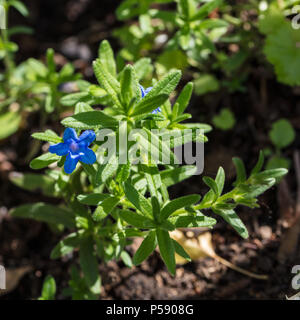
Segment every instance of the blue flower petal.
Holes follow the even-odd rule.
[[[144,90],[146,96],[150,91],[151,91],[153,87],[148,87],[148,88]]]
[[[71,174],[75,169],[80,157],[79,155],[73,155],[70,153],[69,153],[64,164],[64,169],[67,174]]]
[[[142,98],[146,95],[145,92],[145,90],[143,86],[141,85],[139,85],[141,92]]]
[[[96,156],[93,150],[92,150],[88,148],[86,148],[86,149],[83,154],[83,155],[80,156],[80,161],[86,164],[92,164],[96,162]]]
[[[62,156],[67,155],[69,148],[67,144],[63,143],[57,143],[59,144],[51,145],[49,148],[49,152],[52,153],[59,155],[57,156]]]
[[[161,112],[161,108],[160,107],[156,108],[156,109],[152,111],[152,114],[156,114],[160,112]]]
[[[63,139],[65,142],[69,139],[73,139],[73,140],[77,141],[78,139],[75,129],[71,128],[66,128],[63,135]]]
[[[79,137],[79,141],[81,142],[83,141],[87,144],[85,145],[88,146],[96,139],[96,133],[95,135],[94,131],[90,130],[88,130],[84,131]]]

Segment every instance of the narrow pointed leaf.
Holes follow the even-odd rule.
[[[173,200],[168,203],[162,208],[160,216],[160,220],[162,221],[168,218],[171,214],[179,209],[183,208],[187,206],[192,206],[190,205],[194,204],[200,200],[200,196],[195,194],[196,195],[190,195],[181,197]]]
[[[117,125],[117,121],[112,117],[108,115],[101,111],[95,110],[96,111],[85,112],[79,113],[72,116],[68,117],[61,121],[62,124],[66,127],[67,127],[84,130],[82,129],[96,129],[102,127],[113,127]]]
[[[33,219],[39,221],[59,225],[57,224],[61,224],[69,228],[75,228],[75,223],[73,215],[69,210],[65,209],[55,206],[42,203],[36,203],[34,204],[28,204],[22,205],[14,209],[10,212],[12,216],[16,217]]]
[[[83,240],[82,241],[80,246],[79,257],[80,265],[82,269],[84,276],[85,281],[91,292],[95,294],[99,294],[101,290],[101,281],[99,273],[98,264],[98,262],[95,254],[94,253],[94,243],[93,239],[90,237]]]
[[[175,253],[174,245],[172,240],[169,235],[169,232],[159,228],[156,230],[156,234],[159,248],[161,256],[169,271],[172,275],[175,275],[176,270]]]
[[[111,75],[107,70],[105,65],[102,63],[100,59],[97,59],[97,60],[93,62],[93,66],[95,74],[96,77],[98,81],[107,92],[110,96],[115,105],[121,108],[122,106],[118,96],[120,93],[120,85],[116,78]]]
[[[45,132],[37,132],[32,134],[32,137],[39,140],[56,143],[59,143],[63,141],[63,139],[57,135],[54,131],[50,130],[46,130]]]
[[[142,263],[144,260],[148,258],[151,253],[155,250],[156,246],[156,238],[155,231],[150,231],[146,238],[145,238],[140,246],[136,252],[133,258],[133,263],[134,265],[138,265]]]
[[[146,216],[151,219],[152,217],[152,209],[151,205],[147,199],[141,194],[127,181],[124,184],[124,189],[126,197],[133,205],[136,208],[140,211]]]
[[[178,242],[173,239],[173,242],[175,250],[176,253],[188,261],[191,261],[191,259],[187,252],[184,249]]]
[[[109,71],[111,75],[115,77],[116,75],[116,63],[114,58],[114,54],[112,49],[108,41],[107,40],[103,40],[100,45],[98,54],[99,58],[104,66],[106,66],[107,70]]]

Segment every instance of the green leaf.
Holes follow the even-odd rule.
[[[152,196],[151,199],[152,208],[153,212],[153,215],[156,221],[158,221],[160,214],[160,205],[158,200],[156,196]]]
[[[120,85],[116,78],[111,75],[107,70],[105,65],[100,61],[102,60],[97,59],[97,60],[93,62],[93,66],[95,75],[99,83],[107,92],[116,106],[122,109],[122,105],[118,97],[120,93]]]
[[[77,196],[77,200],[81,203],[86,205],[97,206],[101,204],[104,200],[111,197],[111,195],[109,194],[97,193],[94,193],[90,194],[85,194],[79,195]]]
[[[172,169],[168,169],[160,172],[162,183],[167,187],[168,187],[186,179],[194,175],[197,170],[196,166],[188,165],[187,166],[183,166],[176,168]]]
[[[29,58],[27,61],[28,64],[30,69],[36,73],[39,77],[44,78],[47,76],[48,72],[48,71],[45,65],[41,62],[40,61],[33,58]]]
[[[155,96],[160,95],[170,95],[176,87],[181,77],[181,71],[177,70],[173,70],[175,71],[170,71],[165,77],[156,83],[152,89],[143,99],[143,100],[147,100]]]
[[[294,129],[290,123],[287,119],[280,119],[272,124],[272,128],[269,133],[270,138],[272,142],[276,147],[281,149],[282,148],[286,147],[292,143],[294,141],[295,137],[295,133]]]
[[[72,213],[66,209],[59,207],[42,203],[36,203],[34,204],[28,204],[22,205],[16,208],[11,210],[10,214],[14,217],[27,218],[48,223],[57,225],[61,224],[69,228],[74,228],[75,226],[74,218]]]
[[[151,228],[155,227],[154,222],[150,219],[136,212],[128,210],[118,210],[120,217],[130,225],[134,226],[138,228],[144,229],[145,228]]]
[[[225,173],[223,168],[221,167],[219,167],[215,181],[218,189],[218,196],[221,196],[224,186],[225,180]]]
[[[198,215],[196,216],[178,216],[170,217],[169,220],[176,228],[191,228],[195,227],[196,228],[203,227],[207,227],[211,228],[212,226],[216,224],[217,221],[214,218],[208,217],[198,213]]]
[[[229,130],[233,128],[235,124],[235,118],[233,113],[227,108],[222,108],[220,114],[213,117],[212,121],[216,128],[223,130]]]
[[[63,139],[57,135],[54,131],[50,130],[46,130],[45,132],[37,132],[32,134],[32,137],[36,139],[49,142],[58,143],[63,142]]]
[[[211,19],[207,19],[201,22],[200,23],[198,28],[200,29],[198,30],[205,30],[210,29],[221,28],[228,27],[229,25],[229,23],[227,21],[215,18],[209,18]]]
[[[127,181],[124,184],[124,189],[126,197],[133,205],[136,208],[140,211],[146,216],[151,219],[153,217],[152,213],[152,209],[151,205],[147,199],[141,194]]]
[[[49,196],[56,196],[55,189],[54,190],[55,181],[54,179],[48,176],[40,174],[28,173],[29,174],[24,173],[12,172],[9,176],[10,181],[12,182],[19,187],[29,191],[42,191],[44,195]]]
[[[87,103],[83,102],[78,102],[75,106],[74,114],[77,114],[85,112],[90,112],[95,110]]]
[[[119,165],[118,163],[118,159],[113,155],[109,160],[108,162],[103,164],[99,166],[95,178],[98,184],[104,183],[109,179],[113,177],[116,173]]]
[[[92,237],[90,237],[85,239],[81,242],[79,256],[80,265],[82,269],[84,276],[85,281],[91,292],[95,294],[100,294],[101,290],[101,281],[98,268],[98,262],[95,254],[94,253],[94,243]]]
[[[13,6],[16,10],[24,16],[28,16],[29,14],[29,12],[27,8],[21,1],[11,0],[9,1],[9,5]]]
[[[4,139],[15,133],[18,129],[21,121],[21,116],[19,113],[13,112],[8,112],[1,115],[0,116],[0,140],[3,139]]]
[[[297,44],[300,42],[300,35],[299,30],[293,29],[290,19],[285,19],[283,12],[278,9],[274,12],[267,13],[262,21],[266,20],[263,27],[260,21],[260,30],[266,34],[265,44],[263,50],[269,62],[274,66],[278,81],[291,86],[300,85],[300,80],[298,71],[300,66],[299,60],[300,56],[300,52]]]
[[[110,214],[112,210],[117,206],[120,201],[119,197],[112,196],[102,201],[102,202],[95,211],[93,217],[94,220],[98,222],[103,219],[109,214]]]
[[[190,205],[194,204],[200,200],[200,196],[195,194],[196,195],[190,195],[181,197],[173,200],[168,203],[162,208],[160,216],[160,221],[166,220],[171,214],[179,209],[183,208],[187,206],[192,206]]]
[[[193,1],[195,0],[179,0],[178,4],[179,8],[178,7],[179,12],[184,20],[189,21],[190,18],[195,14],[196,10],[196,3]]]
[[[103,40],[100,45],[98,55],[101,62],[107,69],[110,73],[111,75],[115,77],[116,75],[116,65],[113,51],[108,41],[107,40]]]
[[[33,34],[34,32],[35,31],[31,28],[26,26],[18,25],[20,26],[16,26],[12,27],[9,29],[7,31],[8,36],[10,37],[16,34]]]
[[[140,91],[134,70],[132,66],[128,64],[124,69],[121,74],[120,80],[122,100],[124,103],[125,110],[128,106],[134,97],[140,97]]]
[[[48,48],[46,53],[47,61],[47,65],[50,73],[54,73],[56,69],[55,61],[54,60],[54,50],[52,48]]]
[[[149,58],[142,58],[135,62],[133,66],[136,74],[137,79],[140,80],[144,78],[145,76],[151,72],[152,72],[153,68],[151,64],[151,59]]]
[[[218,187],[216,183],[212,178],[205,176],[204,178],[203,176],[203,181],[206,185],[210,187],[210,188],[214,193],[216,196],[217,197],[219,193]]]
[[[53,112],[55,108],[54,101],[55,100],[53,91],[51,89],[51,91],[47,96],[45,102],[45,109],[47,113],[49,113]]]
[[[284,168],[279,168],[275,169],[265,170],[252,176],[251,175],[251,180],[253,180],[255,182],[260,182],[267,179],[274,178],[280,178],[285,175],[287,174],[288,170]]]
[[[156,230],[156,234],[159,248],[161,256],[168,269],[170,273],[174,276],[176,271],[175,252],[175,250],[173,242],[169,235],[169,232],[159,228]]]
[[[97,98],[102,98],[106,96],[107,94],[107,93],[104,89],[97,85],[90,85],[88,89],[89,93],[93,96]]]
[[[251,174],[251,175],[254,174],[259,173],[263,166],[264,160],[264,152],[261,150],[259,154],[259,158],[254,168],[252,169]]]
[[[130,113],[131,116],[134,116],[146,114],[150,113],[155,109],[159,107],[168,99],[168,95],[164,94],[160,94],[148,99],[143,98],[140,102],[136,104]],[[147,94],[146,98],[148,96]]]
[[[247,228],[245,226],[242,221],[235,212],[234,210],[217,210],[213,208],[213,210],[215,213],[219,215],[235,229],[239,235],[245,239],[247,239],[249,235],[248,234]]]
[[[77,79],[80,76],[78,75],[79,74],[73,75],[75,70],[74,69],[74,65],[73,67],[72,63],[66,63],[59,72],[59,79],[61,82],[71,80]]]
[[[55,280],[52,276],[48,275],[45,279],[43,284],[41,298],[40,296],[39,300],[53,300],[55,299],[56,289],[56,284]]]
[[[138,265],[142,263],[144,260],[148,258],[151,253],[155,250],[156,246],[156,236],[155,231],[150,231],[148,235],[145,238],[136,252],[133,258],[133,263],[134,265]]]
[[[92,99],[89,92],[78,92],[76,93],[68,94],[64,96],[60,99],[60,103],[64,106],[73,106],[78,103],[81,102],[88,102]],[[89,109],[88,111],[90,111]]]
[[[202,123],[184,123],[184,127],[186,128],[193,129],[199,129],[203,130],[204,133],[210,132],[212,129],[213,128],[209,125]]]
[[[29,165],[31,169],[41,169],[46,167],[53,163],[58,161],[60,158],[60,157],[54,154],[50,153],[46,153],[32,160]]]
[[[200,8],[197,12],[190,20],[193,21],[201,20],[206,17],[207,17],[209,13],[210,13],[215,9],[221,5],[223,1],[221,0],[214,0],[207,2],[203,5]]]
[[[236,168],[237,176],[235,183],[235,185],[237,185],[246,181],[247,178],[246,174],[246,170],[243,161],[239,158],[236,157],[232,159]]]
[[[210,208],[212,204],[216,201],[218,196],[217,195],[213,190],[214,189],[210,189],[205,195],[202,200],[198,207],[200,209],[206,208]]]
[[[89,165],[82,162],[81,161],[81,166],[82,166],[89,179],[89,180],[95,188],[97,185],[95,178],[96,174],[96,170],[93,165]],[[61,167],[63,165],[62,163]]]
[[[178,108],[177,115],[179,115],[183,114],[183,113],[187,107],[191,97],[193,90],[193,83],[191,82],[189,82],[183,89],[178,97],[176,101],[176,104],[178,104]]]
[[[161,200],[161,197],[159,192],[162,185],[161,179],[158,168],[156,165],[144,165],[142,164],[139,166],[141,171],[144,172],[145,177],[147,181],[148,188],[150,192],[151,196],[153,196],[157,197],[158,200]]]
[[[116,176],[116,181],[119,183],[125,182],[129,177],[130,176],[131,164],[129,162],[126,164],[120,164],[118,168],[118,170]]]
[[[3,45],[3,47],[6,51],[11,52],[17,52],[19,48],[17,44],[11,41],[7,41],[9,42],[5,42]],[[2,56],[3,56],[2,52],[1,55]]]
[[[191,261],[191,259],[187,252],[184,249],[178,242],[173,239],[172,239],[174,247],[176,253],[188,261]]]
[[[75,232],[70,234],[63,239],[55,246],[51,252],[50,257],[52,259],[56,259],[58,258],[66,255],[73,251],[75,248],[79,247],[81,239],[80,237],[82,232]]]
[[[203,95],[210,92],[214,92],[218,90],[219,90],[219,82],[214,75],[208,74],[203,74],[197,78],[194,82],[195,89],[195,93],[198,95]]]
[[[256,201],[257,201],[255,198],[270,188],[276,183],[276,179],[274,178],[257,179],[256,181],[255,180],[251,178],[252,183],[254,180],[255,182],[253,185],[239,185],[238,190],[239,192],[243,194],[243,196],[235,198],[236,203],[238,203],[251,207],[257,207]]]
[[[117,125],[117,121],[112,117],[108,115],[101,111],[96,111],[84,112],[76,114],[72,116],[68,117],[61,121],[61,122],[65,127],[69,127],[83,130],[86,129],[96,129],[102,127],[113,127]]]
[[[122,251],[120,256],[125,265],[129,268],[132,268],[133,264],[130,256],[126,251]]]

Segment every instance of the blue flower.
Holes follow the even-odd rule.
[[[93,164],[96,160],[96,156],[94,152],[87,147],[97,138],[93,130],[88,130],[84,131],[78,138],[76,132],[73,128],[68,128],[64,131],[63,138],[64,142],[49,146],[49,152],[56,154],[59,156],[63,156],[67,155],[64,165],[65,172],[69,174],[75,170],[78,161],[88,164]]]
[[[141,91],[142,97],[143,98],[150,92],[153,87],[149,87],[145,89],[144,88],[143,86],[139,85]],[[156,108],[156,109],[152,111],[152,114],[158,114],[156,113],[161,112],[161,108],[160,107]]]

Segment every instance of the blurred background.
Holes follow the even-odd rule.
[[[100,265],[103,286],[101,299],[283,299],[296,293],[290,284],[293,277],[291,270],[294,265],[300,264],[299,239],[300,176],[298,151],[300,144],[297,134],[300,128],[300,53],[297,30],[290,36],[296,45],[296,53],[292,52],[295,61],[289,58],[288,44],[281,41],[277,49],[272,37],[258,22],[262,3],[257,1],[226,1],[224,8],[214,8],[207,17],[225,20],[227,24],[220,24],[214,35],[209,34],[209,44],[204,46],[204,38],[197,44],[197,32],[187,40],[187,45],[182,44],[185,30],[180,35],[179,45],[167,42],[178,34],[179,27],[167,20],[162,23],[156,11],[176,12],[178,4],[174,1],[146,1],[142,19],[136,15],[129,17],[119,8],[121,1],[95,0],[26,0],[29,16],[23,16],[16,9],[9,12],[9,26],[23,25],[32,28],[31,33],[11,35],[11,40],[19,46],[15,54],[16,65],[32,57],[45,63],[47,48],[53,48],[55,52],[54,59],[59,70],[68,62],[72,62],[75,68],[74,72],[81,74],[83,79],[96,83],[90,63],[97,57],[100,40],[109,40],[118,58],[118,64],[131,63],[141,57],[150,57],[155,64],[154,77],[161,77],[165,71],[176,67],[183,70],[183,76],[179,88],[189,81],[195,82],[195,91],[187,111],[193,115],[193,122],[204,122],[212,125],[215,129],[208,134],[209,141],[205,146],[205,175],[214,177],[220,165],[226,172],[228,189],[235,176],[232,157],[242,157],[249,171],[255,164],[260,150],[264,151],[269,168],[284,166],[289,168],[289,174],[274,187],[259,198],[260,208],[250,209],[241,207],[238,212],[248,229],[250,236],[247,240],[241,239],[230,226],[220,220],[211,234],[211,244],[218,255],[235,265],[255,273],[268,275],[268,280],[259,280],[240,273],[209,257],[202,257],[177,268],[176,278],[171,277],[156,252],[139,267],[127,268],[122,261]],[[8,211],[17,205],[33,202],[46,201],[56,204],[57,200],[48,198],[37,190],[31,192],[19,188],[11,180],[19,174],[32,172],[28,165],[32,149],[41,150],[42,146],[35,146],[30,134],[50,128],[60,134],[63,130],[58,120],[50,117],[41,122],[39,110],[23,110],[20,122],[11,135],[3,134],[0,141],[0,263],[6,267],[9,291],[0,299],[34,299],[39,297],[44,277],[49,273],[55,277],[58,288],[58,299],[63,299],[60,289],[69,282],[68,270],[74,257],[68,256],[60,260],[51,260],[49,254],[61,236],[41,222],[11,218]],[[171,188],[170,192],[174,197],[192,193],[204,194],[206,190],[199,175]],[[277,58],[275,51],[291,63],[290,68],[294,79],[288,80],[282,74],[285,66],[274,67]],[[203,229],[196,232],[186,231],[185,237],[191,239],[201,237]],[[10,110],[22,108],[14,102],[4,106]],[[288,12],[283,17],[289,24],[295,13]],[[289,30],[282,29],[286,34],[279,33],[276,37],[290,38]],[[60,90],[73,91],[67,86],[61,83]],[[129,250],[133,254],[138,246],[135,242]],[[70,111],[61,111],[60,118],[64,117]],[[0,99],[5,101],[5,87]],[[265,48],[266,37],[271,48]],[[188,47],[194,38],[196,45]],[[5,122],[0,118],[0,125],[5,127]],[[293,10],[287,4],[286,10]],[[281,145],[279,141],[287,141]]]

